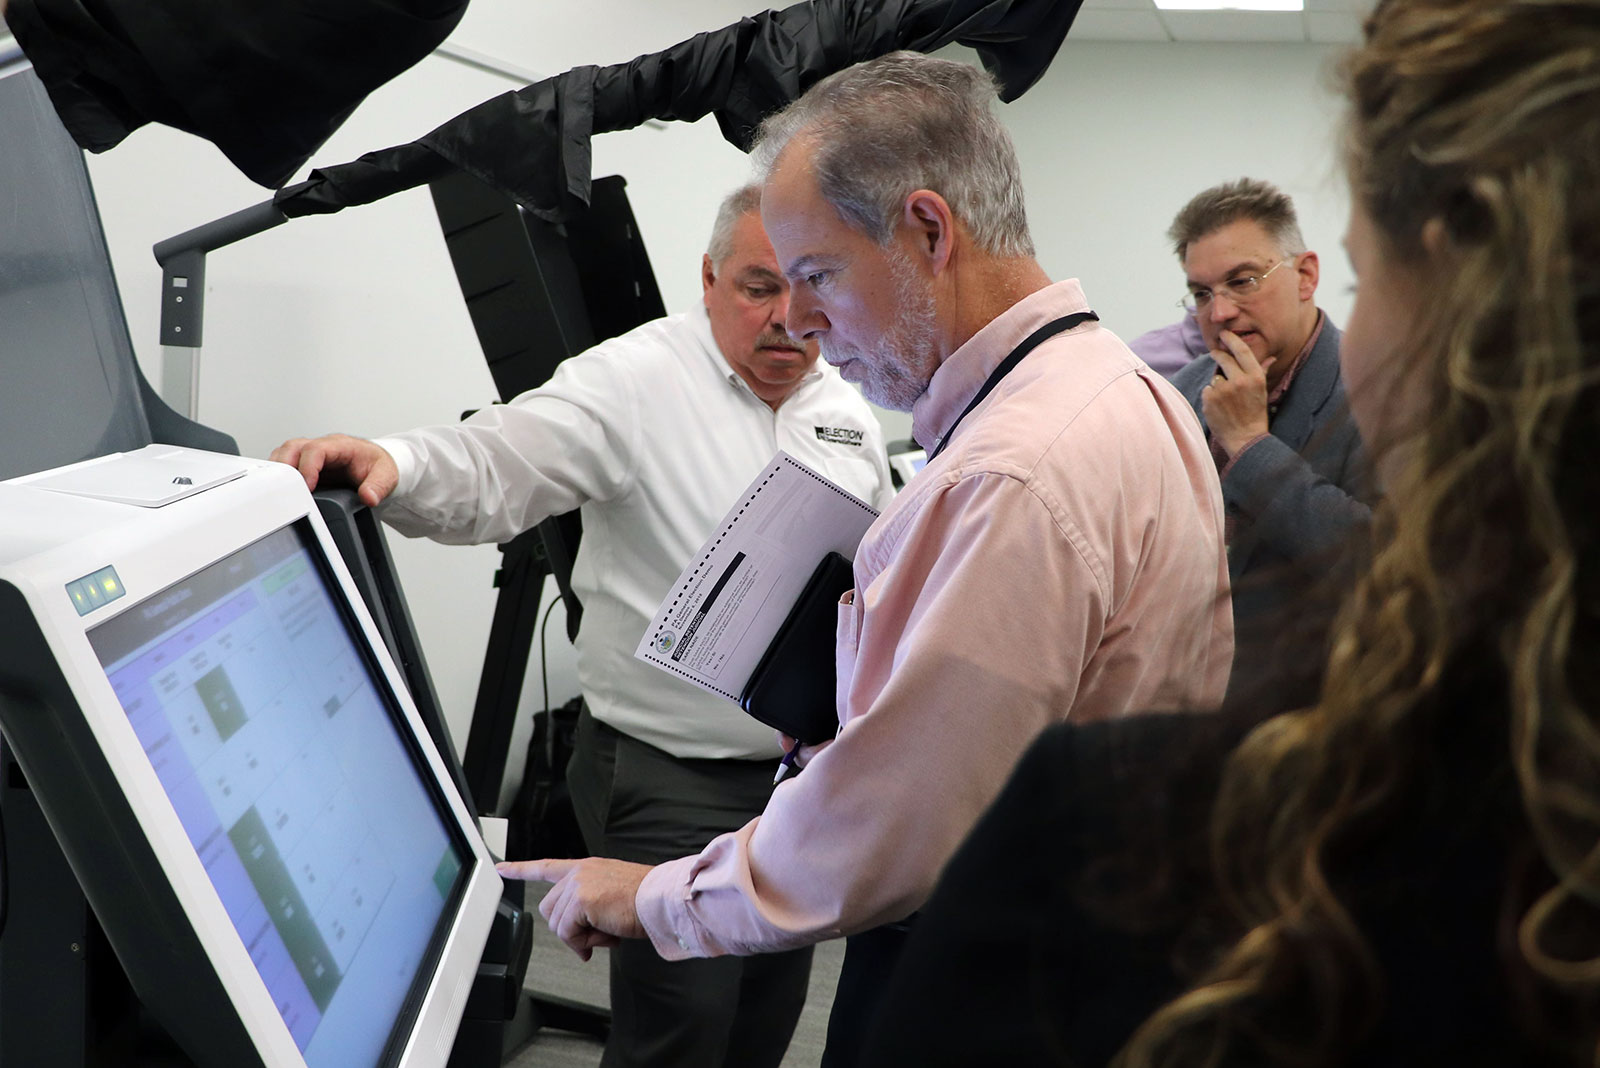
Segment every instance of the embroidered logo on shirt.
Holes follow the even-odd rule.
[[[853,446],[858,448],[862,446],[864,431],[858,429],[816,426],[814,429],[818,440],[823,442]]]

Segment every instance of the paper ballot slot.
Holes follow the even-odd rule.
[[[170,445],[151,445],[136,451],[112,454],[35,477],[25,477],[14,481],[39,489],[148,508],[159,508],[241,477],[252,465],[239,457],[203,452]]]

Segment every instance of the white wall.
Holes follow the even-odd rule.
[[[1075,45],[1069,41],[1041,82],[1003,112],[1017,142],[1027,189],[1030,220],[1042,263],[1054,277],[1080,276],[1103,322],[1126,338],[1177,319],[1184,281],[1164,234],[1172,218],[1194,193],[1223,181],[1247,175],[1273,181],[1294,197],[1309,248],[1319,251],[1324,274],[1318,301],[1339,322],[1348,310],[1351,275],[1341,247],[1348,198],[1335,166],[1339,106],[1328,71],[1339,52],[1316,45],[1094,43]]]
[[[1328,50],[1308,45],[1095,44],[1068,44],[1040,86],[1003,112],[1019,143],[1040,259],[1056,277],[1079,276],[1106,324],[1126,337],[1173,320],[1182,279],[1161,235],[1187,197],[1209,184],[1246,174],[1277,180],[1300,204],[1309,243],[1324,254],[1323,306],[1342,319],[1348,270],[1338,249],[1345,194],[1332,174],[1334,105],[1324,83]],[[494,396],[425,192],[413,190],[368,207],[291,223],[209,257],[200,411],[202,420],[235,435],[246,454],[262,456],[286,436],[341,430],[365,436],[453,418]],[[136,346],[148,376],[159,381],[158,272],[149,251],[153,242],[267,198],[205,144],[167,129],[147,129],[89,164]],[[746,177],[745,160],[708,121],[605,135],[594,142],[595,174],[623,173],[669,309],[698,300],[697,263],[718,198]],[[462,745],[494,599],[489,580],[498,557],[493,547],[451,548],[393,537],[395,551],[440,693]],[[542,72],[625,59],[688,35],[679,25],[646,14],[675,6],[615,0],[568,6],[545,22],[510,0],[478,0],[453,41]],[[373,149],[413,139],[472,104],[509,87],[505,80],[431,57],[373,95],[314,160],[336,164]],[[552,700],[562,700],[577,690],[559,609],[551,620]],[[704,0],[700,30],[732,20],[739,0]],[[908,418],[892,413],[884,419],[891,438],[908,436]],[[538,700],[537,650],[529,692]]]

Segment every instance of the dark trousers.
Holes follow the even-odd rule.
[[[647,940],[629,940],[610,950],[612,1025],[601,1068],[717,1068],[775,1068],[783,1058],[806,997],[812,954],[811,948],[760,956],[664,961]],[[644,863],[658,863],[697,853],[719,834],[739,828],[762,811],[771,792],[776,761],[684,760],[622,734],[595,720],[585,708],[580,718],[567,780],[578,822],[591,854]]]
[[[880,926],[848,937],[829,1024],[821,1068],[855,1068],[881,997],[885,991],[909,935],[909,921]]]

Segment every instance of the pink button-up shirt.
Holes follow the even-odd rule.
[[[635,899],[652,944],[667,958],[780,951],[904,917],[923,904],[945,862],[997,794],[1025,747],[1051,722],[1221,703],[1233,651],[1220,484],[1206,442],[1187,402],[1108,331],[1091,322],[1045,342],[1024,359],[958,427],[949,446],[912,481],[867,532],[854,561],[857,589],[841,606],[837,639],[840,734],[776,790],[762,817],[713,841],[698,855],[659,865],[647,875]],[[947,432],[990,373],[1018,343],[1046,322],[1088,307],[1076,280],[1033,293],[989,324],[943,363],[913,410],[913,433],[930,449]]]

